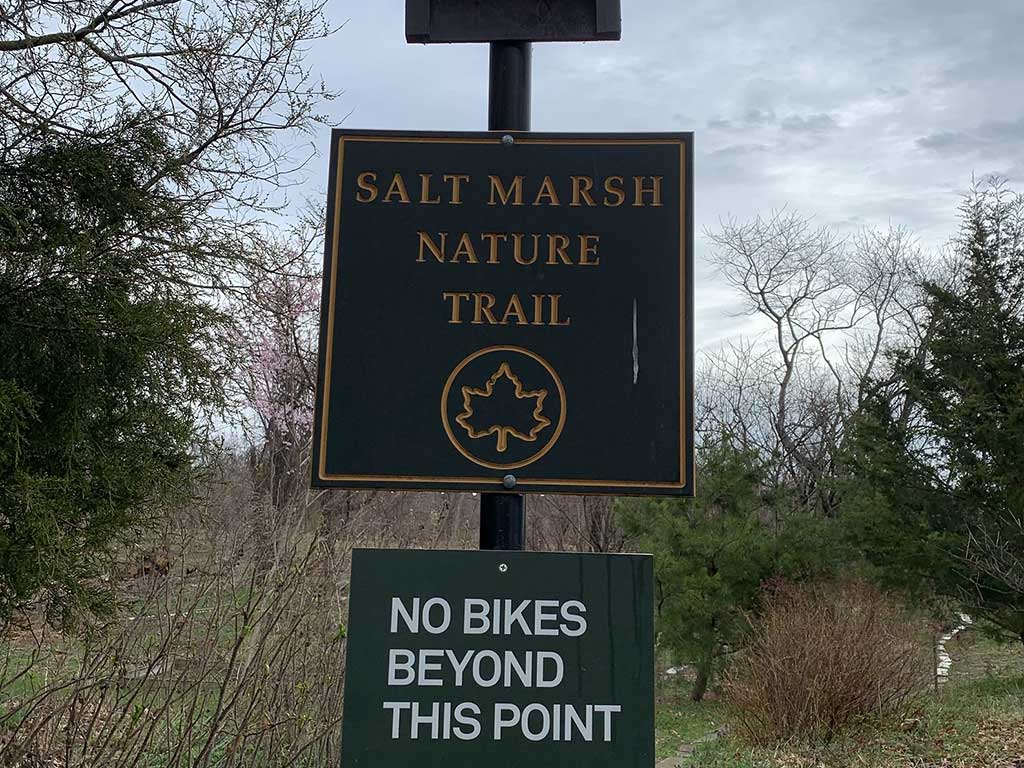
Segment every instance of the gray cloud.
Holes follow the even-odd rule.
[[[969,132],[961,131],[940,131],[917,139],[916,143],[920,148],[937,152],[946,155],[995,149],[997,152],[1015,144],[1024,143],[1024,117],[1014,121],[998,120],[982,123]]]
[[[743,114],[733,118],[716,117],[707,121],[707,129],[719,131],[748,131],[774,124],[776,120],[775,112],[754,108],[747,108]]]
[[[956,131],[942,131],[920,138],[916,140],[917,145],[922,148],[942,152],[971,143],[971,138],[962,132]]]
[[[893,223],[911,227],[926,247],[935,249],[955,231],[958,194],[974,177],[998,168],[1024,191],[1024,49],[1018,40],[1024,25],[1023,0],[898,0],[623,0],[623,41],[615,43],[537,45],[534,54],[534,129],[557,131],[696,131],[695,200],[698,233],[726,214],[742,219],[786,205],[845,230]],[[353,128],[483,129],[486,119],[487,48],[481,45],[406,46],[402,0],[338,1],[327,6],[337,20],[349,22],[336,37],[312,49],[313,65],[329,84],[346,92],[327,108]],[[712,275],[699,270],[698,319],[720,318],[723,302]],[[310,191],[322,195],[327,165],[311,179]],[[326,132],[316,139],[326,149]]]
[[[820,113],[812,115],[805,116],[797,115],[792,115],[784,119],[781,123],[781,128],[786,131],[797,133],[822,134],[831,132],[840,128],[831,114]]]
[[[1006,179],[1018,189],[1024,189],[1024,161],[1014,166],[1007,168],[1003,171],[995,172],[993,175]]]
[[[712,159],[726,159],[764,153],[769,151],[770,147],[764,144],[735,144],[723,147],[710,152],[707,156]]]

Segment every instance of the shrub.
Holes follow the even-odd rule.
[[[868,717],[881,719],[902,715],[932,678],[931,657],[923,626],[909,617],[904,608],[874,587],[863,583],[800,586],[776,584],[765,591],[761,615],[750,621],[750,642],[729,672],[725,686],[726,697],[734,707],[738,733],[756,745],[790,739],[827,740],[852,721]]]
[[[657,630],[663,646],[672,653],[672,661],[693,665],[696,676],[690,699],[701,702],[724,661],[746,630],[744,615],[756,606],[763,581],[780,576],[796,580],[819,577],[831,572],[839,557],[827,543],[830,535],[820,519],[801,513],[786,514],[779,505],[772,510],[776,523],[766,521],[765,490],[771,486],[766,467],[756,454],[739,446],[734,438],[725,434],[702,442],[697,457],[702,486],[698,498],[685,500],[623,499],[617,505],[624,530],[637,551],[649,551],[655,555],[655,581],[657,596]]]
[[[210,521],[170,526],[168,541],[121,582],[122,593],[136,584],[139,594],[115,620],[60,639],[47,632],[33,645],[12,637],[0,655],[0,766],[91,768],[112,765],[141,768],[221,768],[286,765],[313,768],[337,764],[344,675],[344,611],[348,549],[298,521],[297,507],[278,514],[268,506],[244,513],[243,523],[229,527]]]

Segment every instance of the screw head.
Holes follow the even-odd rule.
[[[502,573],[506,573],[508,570],[508,565],[505,563],[501,563],[499,566],[499,571]]]
[[[505,146],[514,146],[514,138],[511,134],[506,134],[502,136],[501,142]]]
[[[505,475],[502,481],[503,487],[510,490],[516,488],[517,480],[515,476],[511,474]]]

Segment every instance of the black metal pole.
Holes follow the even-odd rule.
[[[480,549],[497,550],[524,550],[526,546],[526,520],[524,498],[520,493],[482,493],[480,504]]]
[[[488,130],[529,131],[530,124],[532,43],[517,41],[513,42],[495,42],[490,44],[488,119]],[[526,546],[526,515],[523,495],[514,493],[482,493],[480,505],[480,548],[492,550],[524,550]],[[515,488],[514,475],[507,475],[504,479],[505,488]]]
[[[530,131],[531,96],[532,43],[512,40],[512,42],[494,42],[490,44],[488,130]]]

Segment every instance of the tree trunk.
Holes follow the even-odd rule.
[[[703,699],[707,690],[711,675],[712,661],[712,656],[709,654],[698,663],[696,673],[696,678],[690,696],[691,701],[695,703],[700,703]]]

